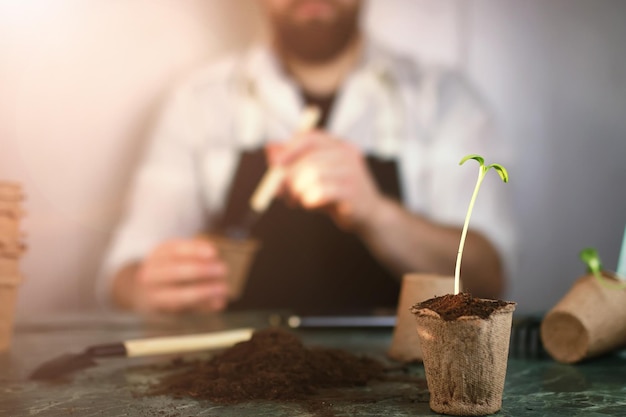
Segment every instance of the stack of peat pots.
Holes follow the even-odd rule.
[[[0,352],[8,350],[10,346],[13,331],[14,313],[18,287],[22,279],[19,266],[20,259],[25,250],[24,237],[20,230],[20,221],[24,214],[22,203],[24,196],[21,186],[16,183],[0,181]]]

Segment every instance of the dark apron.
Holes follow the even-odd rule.
[[[352,314],[365,313],[380,308],[395,310],[399,292],[399,281],[371,255],[359,238],[338,228],[327,214],[289,206],[278,197],[250,230],[250,234],[262,243],[252,266],[245,289],[241,298],[229,306],[229,310],[266,310],[285,309],[301,314]],[[226,210],[217,227],[223,231],[240,225],[247,212],[249,198],[267,168],[264,150],[242,153],[228,196]],[[400,194],[396,163],[368,156],[367,161],[380,190],[386,195],[399,200]]]

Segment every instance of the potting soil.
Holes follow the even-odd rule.
[[[297,400],[315,393],[322,388],[335,388],[365,385],[368,381],[384,379],[384,368],[383,364],[371,358],[356,356],[343,350],[326,348],[307,348],[295,334],[279,329],[268,329],[255,332],[250,340],[236,345],[211,359],[192,363],[183,370],[163,378],[149,391],[150,395],[168,395],[176,398],[189,397],[210,400],[217,403],[235,403],[257,399]],[[180,369],[183,364],[179,361],[170,364],[170,369]]]

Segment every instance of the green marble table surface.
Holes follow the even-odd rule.
[[[308,401],[290,402],[257,401],[227,406],[191,399],[176,399],[165,396],[149,397],[141,395],[160,375],[153,364],[169,362],[172,357],[98,359],[97,366],[77,372],[65,381],[55,383],[30,381],[27,376],[40,364],[63,353],[78,352],[90,345],[114,342],[134,338],[179,334],[187,334],[247,326],[263,328],[268,326],[268,315],[248,313],[205,316],[181,319],[157,319],[146,322],[130,316],[106,316],[94,315],[49,317],[18,323],[10,352],[0,353],[0,416],[102,416],[158,416],[162,417],[189,416],[276,416],[424,416],[437,415],[429,409],[423,366],[418,363],[407,368],[414,381],[379,382],[367,386],[317,394]],[[626,352],[619,353],[574,365],[559,364],[549,359],[509,359],[502,409],[497,415],[514,417],[537,416],[597,417],[626,416]],[[334,347],[387,360],[385,354],[391,341],[392,330],[388,328],[377,329],[303,330],[298,332],[307,346],[312,345]]]

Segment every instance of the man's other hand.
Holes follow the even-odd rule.
[[[169,240],[157,247],[140,263],[129,267],[126,272],[122,271],[115,279],[113,290],[115,299],[122,306],[143,313],[179,313],[193,311],[220,311],[226,307],[229,293],[226,264],[220,259],[215,246],[209,241],[204,239]]]

